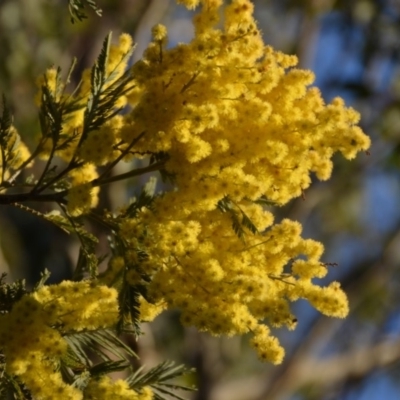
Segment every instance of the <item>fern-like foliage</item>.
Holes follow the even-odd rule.
[[[2,314],[10,311],[12,307],[23,295],[27,293],[27,289],[26,289],[24,280],[19,280],[13,283],[9,284],[5,282],[7,274],[3,272],[0,276],[0,313]]]
[[[243,240],[245,235],[245,228],[254,234],[258,233],[258,229],[244,211],[227,196],[218,202],[217,206],[220,211],[224,213],[228,213],[231,219],[232,223],[232,228],[238,237]]]
[[[78,21],[82,21],[82,20],[87,18],[87,16],[85,12],[85,7],[88,6],[99,16],[103,15],[102,14],[102,10],[97,6],[95,1],[91,0],[69,0],[69,10],[71,18],[71,22],[74,23],[78,20]]]
[[[7,104],[5,96],[3,96],[2,103],[2,112],[0,118],[0,162],[1,160],[0,168],[1,172],[0,181],[0,190],[3,185],[5,180],[5,174],[7,170],[12,164],[16,156],[15,150],[17,138],[13,133],[11,128],[12,126],[12,118],[11,113]]]
[[[176,378],[189,373],[193,371],[182,365],[176,366],[174,362],[166,361],[162,363],[146,372],[141,369],[138,370],[130,376],[127,380],[131,388],[136,390],[143,386],[150,385],[154,392],[154,400],[164,400],[173,398],[179,400],[186,400],[175,392],[178,391],[193,391],[194,387],[191,387],[169,382]]]
[[[114,71],[108,74],[106,70],[110,48],[112,35],[110,32],[104,40],[100,53],[91,71],[91,91],[88,103],[85,112],[84,126],[81,141],[85,139],[88,133],[99,128],[109,119],[121,112],[121,109],[115,106],[119,98],[133,88],[127,84],[132,80],[131,70],[127,70],[124,75],[110,85],[106,85],[114,79]],[[131,57],[134,47],[131,47],[129,51],[121,58],[120,63],[124,63]]]
[[[81,222],[77,219],[72,218],[65,212],[65,216],[55,213],[51,213],[43,216],[49,221],[50,221],[67,233],[71,234],[75,234],[81,243],[77,265],[74,274],[74,279],[82,279],[87,272],[93,279],[97,274],[97,268],[99,261],[95,253],[95,248],[98,242],[98,239],[87,231]]]
[[[132,54],[133,46],[121,56],[120,64],[110,71],[108,61],[111,44],[111,33],[105,39],[99,55],[91,71],[89,93],[81,93],[79,86],[69,95],[66,91],[76,61],[72,62],[67,77],[63,79],[60,69],[54,70],[55,76],[45,75],[41,87],[39,118],[41,134],[36,150],[19,164],[15,163],[19,137],[14,127],[10,110],[4,100],[0,118],[0,154],[1,158],[0,203],[13,205],[53,223],[65,232],[76,236],[81,244],[73,280],[80,281],[88,278],[94,283],[99,280],[98,264],[105,259],[96,254],[98,239],[87,231],[83,216],[72,214],[67,208],[71,186],[70,172],[81,167],[85,163],[78,153],[89,134],[102,128],[106,122],[122,111],[117,102],[132,89],[132,70],[128,69],[121,76],[121,67]],[[65,383],[83,391],[92,380],[117,371],[126,371],[129,375],[129,386],[139,392],[146,386],[152,386],[155,400],[182,399],[175,391],[192,389],[172,382],[189,371],[182,367],[165,362],[145,373],[143,369],[135,370],[137,355],[120,337],[122,333],[133,335],[135,340],[140,334],[140,306],[142,298],[148,300],[147,286],[151,278],[140,266],[149,256],[142,248],[131,248],[117,232],[123,218],[135,218],[143,208],[152,209],[156,193],[156,181],[151,179],[136,198],[116,217],[110,211],[102,214],[92,208],[86,215],[105,226],[108,231],[112,256],[124,258],[124,266],[107,285],[114,287],[118,292],[120,318],[115,330],[99,328],[90,331],[61,333],[68,345],[67,352],[60,357],[57,367]],[[117,175],[110,174],[114,167],[127,155],[134,152],[134,146],[147,133],[144,131],[129,143],[120,140],[113,148],[117,155],[104,166],[102,172],[88,183],[95,187],[160,169],[162,179],[173,180],[173,176],[163,169],[169,154],[162,152],[149,153],[150,161],[148,166]],[[6,360],[0,347],[0,399],[32,400],[32,396],[19,377],[7,375]],[[27,293],[23,280],[7,285],[3,275],[0,279],[0,313],[5,314],[12,312],[13,305]],[[18,180],[18,175],[30,162],[43,152],[47,159],[42,170],[36,175]],[[85,17],[83,11],[86,5],[100,12],[93,0],[68,0],[72,18],[80,20]],[[44,214],[21,203],[28,201],[48,201],[58,204],[59,211]],[[64,127],[67,120],[79,110],[83,111],[84,116],[83,123],[79,130],[66,133]],[[49,274],[46,270],[33,290],[38,290],[46,284]],[[138,283],[127,283],[126,274],[133,271],[138,275]],[[57,157],[69,147],[73,148],[70,158],[62,160]],[[133,251],[138,255],[136,263],[127,254]],[[56,324],[50,328],[59,329]]]

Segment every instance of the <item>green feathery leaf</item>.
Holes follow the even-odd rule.
[[[87,16],[84,11],[85,7],[85,3],[91,8],[93,9],[95,13],[99,16],[102,16],[102,10],[97,6],[95,1],[91,0],[69,0],[69,10],[71,18],[71,22],[73,23],[77,20],[82,21],[82,20],[87,18]]]
[[[132,79],[131,71],[127,70],[121,77],[111,84],[108,84],[115,78],[115,74],[119,65],[124,64],[131,55],[134,49],[134,45],[121,57],[116,68],[107,75],[107,67],[112,35],[111,32],[105,38],[99,55],[91,71],[91,91],[85,112],[83,130],[80,142],[81,143],[85,140],[89,132],[100,128],[105,122],[121,112],[121,108],[115,106],[119,99],[133,88],[131,83]]]
[[[25,280],[17,280],[16,282],[9,284],[5,282],[6,274],[5,272],[0,275],[0,313],[9,312],[13,306],[21,297],[27,293],[25,285]]]
[[[142,368],[134,372],[127,380],[131,388],[138,390],[145,386],[150,385],[154,391],[155,396],[155,400],[165,400],[170,398],[163,396],[165,394],[179,400],[186,400],[172,391],[173,390],[193,391],[194,388],[183,385],[170,383],[169,381],[182,376],[193,371],[182,365],[176,366],[174,362],[166,361],[162,363],[146,372],[143,372],[143,368]]]
[[[124,360],[119,360],[115,361],[105,361],[98,364],[97,364],[90,369],[90,374],[94,377],[104,375],[111,373],[125,370],[129,368],[130,367],[130,363]]]

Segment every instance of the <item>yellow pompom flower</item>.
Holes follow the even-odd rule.
[[[107,73],[107,86],[109,86],[119,78],[125,71],[127,67],[128,57],[126,57],[133,45],[133,38],[128,34],[124,33],[120,35],[118,44],[110,47],[106,73]]]
[[[153,400],[153,393],[150,388],[144,387],[140,393],[132,389],[130,389],[128,384],[126,381],[120,380],[112,381],[108,376],[104,376],[97,380],[91,380],[89,384],[86,388],[84,392],[86,400],[114,399],[117,400]]]
[[[166,41],[167,39],[167,30],[165,26],[161,24],[158,24],[152,28],[152,36],[155,41]]]
[[[253,338],[251,339],[250,343],[252,347],[256,350],[259,357],[262,361],[266,361],[270,362],[274,364],[279,364],[283,361],[284,352],[283,348],[279,344],[278,340],[274,337],[269,334],[269,330],[265,326],[261,326],[257,328]]]
[[[114,327],[118,318],[118,295],[116,290],[105,286],[96,286],[89,282],[78,282],[64,281],[58,285],[44,286],[35,292],[23,296],[14,306],[9,314],[0,315],[0,347],[5,355],[7,373],[20,379],[37,399],[50,400],[56,395],[60,398],[71,400],[83,400],[83,395],[81,391],[74,387],[65,383],[59,370],[60,360],[66,355],[68,346],[62,335],[79,331]]]
[[[87,282],[74,282],[64,281],[58,285],[44,286],[34,293],[23,296],[14,306],[9,314],[0,315],[0,347],[3,351],[6,358],[7,371],[10,375],[18,376],[36,398],[46,400],[53,399],[56,393],[60,398],[74,400],[83,400],[83,395],[79,390],[65,383],[57,367],[61,358],[67,353],[67,343],[61,335],[70,332],[91,329],[107,328],[115,325],[118,317],[118,310],[117,291],[104,286],[93,286]]]
[[[122,117],[118,115],[109,120],[98,130],[90,132],[80,147],[79,152],[79,156],[85,161],[94,165],[100,166],[112,161],[118,156],[117,152],[112,149],[117,142],[119,137],[119,131],[122,126]]]
[[[151,321],[155,319],[161,312],[165,310],[167,305],[163,302],[160,302],[156,304],[152,304],[148,302],[142,297],[140,299],[140,320],[143,321]]]
[[[3,150],[0,154],[0,178],[2,175],[2,171],[5,164],[5,160],[3,160],[3,153],[6,157],[7,163],[7,169],[4,173],[4,178],[8,179],[10,175],[10,171],[16,170],[20,168],[24,162],[28,160],[31,154],[28,148],[22,141],[18,132],[16,128],[12,125],[9,129],[7,135],[7,142],[6,142]],[[29,167],[33,165],[33,161],[32,161],[25,167]]]
[[[189,9],[193,9],[197,7],[200,3],[200,0],[177,0],[177,3],[180,4],[184,5]]]
[[[72,170],[69,174],[71,181],[71,187],[68,193],[68,201],[67,208],[70,214],[74,216],[77,216],[87,212],[98,204],[98,199],[99,187],[93,187],[91,182],[98,176],[95,165],[87,163],[82,166],[81,168]]]
[[[60,72],[57,68],[51,66],[45,73],[45,74],[39,77],[36,82],[37,87],[41,88],[42,86],[46,86],[49,91],[50,95],[54,97],[55,100],[59,101],[61,97],[63,86],[61,82],[57,82],[58,76]],[[37,106],[40,106],[42,101],[42,91],[40,90],[37,94],[35,98],[35,102]]]

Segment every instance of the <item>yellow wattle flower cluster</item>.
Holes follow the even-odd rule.
[[[95,131],[90,132],[79,150],[79,156],[88,163],[92,163],[97,166],[105,165],[111,160],[115,159],[118,155],[117,151],[113,151],[113,147],[119,137],[118,133],[122,126],[122,116],[117,115],[105,123],[102,127]]]
[[[74,400],[80,400],[84,398],[81,391],[65,383],[59,370],[60,360],[66,355],[68,345],[63,336],[78,331],[112,327],[116,324],[118,317],[118,294],[116,290],[105,286],[95,286],[88,282],[77,282],[65,281],[57,285],[44,286],[37,291],[23,297],[15,304],[10,313],[0,316],[0,346],[6,358],[6,370],[8,374],[18,377],[27,387],[36,399],[43,400],[58,398]]]
[[[147,132],[134,149],[140,152],[166,151],[171,157],[166,169],[176,174],[176,182],[180,191],[185,191],[189,197],[200,191],[209,194],[209,202],[199,204],[199,209],[214,208],[216,199],[229,195],[236,201],[246,198],[254,200],[263,195],[276,203],[283,204],[300,195],[311,183],[310,172],[315,172],[320,179],[329,179],[332,167],[331,156],[339,150],[346,158],[354,158],[357,152],[368,148],[369,140],[356,124],[360,117],[354,109],[344,107],[342,99],[336,99],[326,106],[317,88],[307,88],[314,80],[313,72],[294,68],[297,62],[296,57],[283,54],[265,46],[251,13],[253,6],[250,1],[240,0],[224,8],[223,30],[215,28],[219,14],[219,1],[204,1],[202,10],[194,19],[195,37],[191,42],[166,50],[164,46],[165,38],[156,40],[147,49],[142,60],[134,66],[135,77],[142,90],[142,95],[120,135],[129,143],[142,132]]]
[[[170,156],[165,169],[175,176],[175,190],[165,193],[154,202],[152,210],[142,209],[135,218],[122,221],[120,233],[133,250],[127,257],[130,265],[140,265],[140,269],[153,278],[148,286],[149,298],[156,303],[182,309],[182,322],[213,334],[236,335],[252,332],[251,343],[262,360],[280,363],[284,352],[263,321],[272,326],[294,328],[296,321],[290,310],[289,303],[303,297],[324,314],[343,318],[348,312],[347,298],[336,281],[323,289],[312,281],[327,274],[327,268],[320,260],[323,250],[321,243],[301,238],[301,224],[287,220],[273,226],[273,215],[254,202],[262,197],[278,204],[285,204],[310,186],[312,172],[320,179],[327,179],[331,176],[333,154],[340,151],[348,160],[369,147],[369,139],[356,124],[360,117],[355,110],[345,107],[341,98],[325,104],[317,88],[308,88],[314,79],[312,72],[294,68],[298,60],[265,46],[252,15],[253,5],[249,0],[235,0],[223,10],[223,30],[216,27],[219,20],[221,0],[203,0],[201,12],[194,17],[195,37],[190,43],[166,50],[166,30],[159,26],[153,29],[154,39],[139,62],[133,68],[138,86],[133,103],[135,107],[121,130],[121,137],[128,143],[145,131],[134,150],[144,154],[151,152],[165,152]],[[232,229],[232,212],[241,220],[248,216],[258,230],[255,234],[248,232],[240,239]],[[195,7],[200,1],[181,0],[189,8]],[[140,261],[134,251],[147,253],[148,259]],[[229,211],[220,206],[227,199]]]
[[[86,388],[84,392],[84,396],[85,400],[97,400],[101,399],[124,400],[153,400],[153,394],[152,390],[148,387],[144,387],[140,393],[137,392],[129,388],[129,386],[126,381],[121,380],[113,381],[107,376],[103,376],[100,380],[92,380]]]
[[[103,284],[114,287],[120,287],[124,278],[127,283],[133,286],[143,283],[141,276],[135,269],[129,269],[125,262],[124,257],[120,256],[115,256],[109,262],[108,267],[99,277],[99,281]],[[142,322],[151,321],[163,311],[166,309],[167,304],[162,300],[157,302],[149,303],[143,296],[139,296],[139,305],[140,319]],[[137,254],[134,251],[129,254],[127,254],[125,258],[134,263],[134,264],[138,262]]]
[[[55,100],[72,108],[67,114],[63,115],[64,120],[62,128],[62,133],[64,138],[75,138],[68,146],[64,146],[56,151],[56,155],[69,162],[75,154],[77,146],[80,142],[85,122],[84,117],[85,108],[89,100],[91,88],[91,69],[85,70],[82,75],[82,80],[77,93],[72,94],[64,93],[64,85],[59,80],[58,72],[56,68],[49,68],[43,76],[39,78],[37,84],[40,89],[45,85]],[[98,130],[90,132],[84,139],[78,155],[81,161],[103,165],[108,162],[113,160],[115,157],[112,147],[119,141],[118,132],[121,126],[121,116],[116,116],[108,120],[106,124]],[[126,70],[128,59],[126,55],[130,50],[132,46],[132,38],[127,34],[122,34],[119,38],[118,44],[110,46],[108,61],[106,67],[106,73],[104,89],[110,88],[124,73]],[[117,101],[116,108],[124,107],[127,102],[126,96],[122,96]],[[45,147],[48,150],[41,153],[44,157],[48,156],[52,143],[48,140]],[[42,101],[42,90],[40,90],[36,97],[36,102],[39,107]]]
[[[90,182],[98,177],[98,174],[95,165],[90,163],[85,163],[82,167],[73,170],[69,173],[71,188],[68,193],[68,202],[67,209],[72,216],[77,216],[88,211],[97,205],[99,189],[98,187],[93,187]]]
[[[71,94],[64,93],[64,85],[60,82],[59,71],[55,68],[49,68],[43,76],[38,79],[37,85],[41,88],[45,85],[51,96],[60,104],[66,105],[66,109],[71,109],[63,115],[62,134],[59,139],[54,153],[68,163],[73,159],[81,164],[80,169],[73,169],[69,174],[70,189],[68,197],[68,209],[72,216],[77,216],[87,212],[98,204],[98,189],[88,183],[97,177],[96,167],[104,165],[116,159],[120,155],[116,145],[121,141],[119,133],[123,123],[122,116],[116,115],[109,119],[97,129],[87,132],[83,138],[85,123],[85,108],[89,101],[91,89],[91,73],[90,69],[84,71],[81,84],[77,93]],[[132,46],[132,38],[127,34],[121,34],[118,44],[110,47],[103,90],[111,90],[113,85],[126,71],[128,59],[127,55],[130,51]],[[54,144],[53,139],[49,137],[42,146],[41,157],[48,158]],[[125,107],[127,101],[127,96],[120,96],[114,105],[116,109]],[[42,101],[42,91],[41,89],[35,99],[39,107]],[[105,97],[104,93],[100,98]]]
[[[280,224],[272,225],[273,217],[258,205],[243,202],[240,207],[253,221],[261,233],[245,235],[245,240],[240,240],[232,229],[232,222],[229,215],[218,210],[199,212],[186,218],[179,209],[179,203],[166,214],[162,197],[156,204],[154,211],[143,210],[136,219],[128,219],[122,223],[120,234],[129,241],[132,248],[145,251],[149,257],[139,264],[141,269],[153,277],[148,287],[149,299],[160,307],[182,309],[181,321],[186,325],[191,325],[215,335],[240,335],[250,332],[254,334],[253,344],[262,360],[280,363],[284,353],[277,340],[269,335],[265,322],[274,327],[285,326],[293,330],[297,320],[290,310],[290,302],[304,298],[325,315],[344,318],[348,312],[347,298],[336,282],[323,289],[312,282],[313,278],[322,278],[327,272],[327,267],[319,261],[324,247],[316,241],[301,238],[301,224],[285,219]],[[134,253],[127,255],[131,264],[139,263]],[[142,319],[149,320],[148,312],[143,312]]]
[[[148,321],[165,308],[181,308],[183,323],[217,335],[241,335],[249,332],[253,335],[250,341],[262,360],[280,363],[285,353],[267,326],[295,328],[296,320],[290,309],[290,303],[303,297],[325,315],[344,318],[348,311],[347,299],[337,282],[321,288],[313,279],[324,277],[328,269],[320,260],[324,247],[318,242],[301,237],[301,224],[287,219],[274,225],[273,215],[259,204],[260,200],[281,205],[302,194],[310,185],[312,172],[321,180],[331,176],[333,154],[340,151],[348,160],[369,147],[370,141],[358,126],[359,114],[338,98],[325,105],[318,88],[310,87],[314,79],[312,72],[295,68],[297,59],[265,46],[252,14],[254,5],[248,0],[234,0],[221,11],[222,0],[179,0],[190,9],[202,4],[201,11],[194,17],[195,37],[191,42],[167,50],[167,29],[160,24],[153,28],[153,40],[142,58],[132,69],[134,80],[129,91],[125,90],[117,104],[121,107],[128,103],[134,110],[126,116],[114,116],[96,130],[82,136],[86,126],[82,109],[90,97],[90,76],[86,71],[78,94],[66,98],[57,82],[57,73],[52,68],[45,74],[48,89],[57,100],[75,104],[63,125],[63,138],[76,137],[68,146],[61,146],[54,151],[68,163],[74,160],[80,168],[69,170],[68,212],[77,217],[96,205],[98,189],[92,183],[98,176],[96,167],[113,162],[129,145],[129,152],[123,159],[161,153],[168,155],[165,170],[174,176],[174,190],[158,195],[151,209],[143,208],[134,217],[121,219],[118,235],[131,248],[127,253],[114,258],[102,279],[110,285],[124,276],[130,285],[147,285],[148,297],[141,299],[141,318]],[[131,37],[123,33],[118,45],[111,48],[107,66],[107,88],[124,73],[127,64],[125,56],[131,45]],[[93,390],[109,383],[105,380],[92,385]]]
[[[3,167],[6,163],[8,168],[4,172],[4,179],[8,179],[10,176],[10,171],[15,170],[20,168],[24,162],[28,160],[31,154],[27,146],[22,141],[15,127],[11,126],[8,131],[8,136],[6,145],[4,147],[4,153],[0,151],[0,184],[2,183],[3,171]],[[6,160],[3,160],[3,156],[5,156]],[[31,162],[27,167],[31,166],[32,164]]]

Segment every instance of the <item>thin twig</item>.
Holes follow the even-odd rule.
[[[107,166],[106,170],[100,175],[98,179],[101,179],[105,177],[122,159],[125,155],[127,155],[131,148],[145,135],[145,131],[141,132],[135,139],[134,138],[127,148],[123,150],[119,156],[111,163]]]
[[[156,163],[155,163],[143,168],[134,169],[134,170],[118,175],[103,179],[97,178],[90,182],[93,186],[100,186],[108,184],[114,182],[137,176],[150,172],[156,171],[160,169],[165,165],[165,161],[161,161]]]

